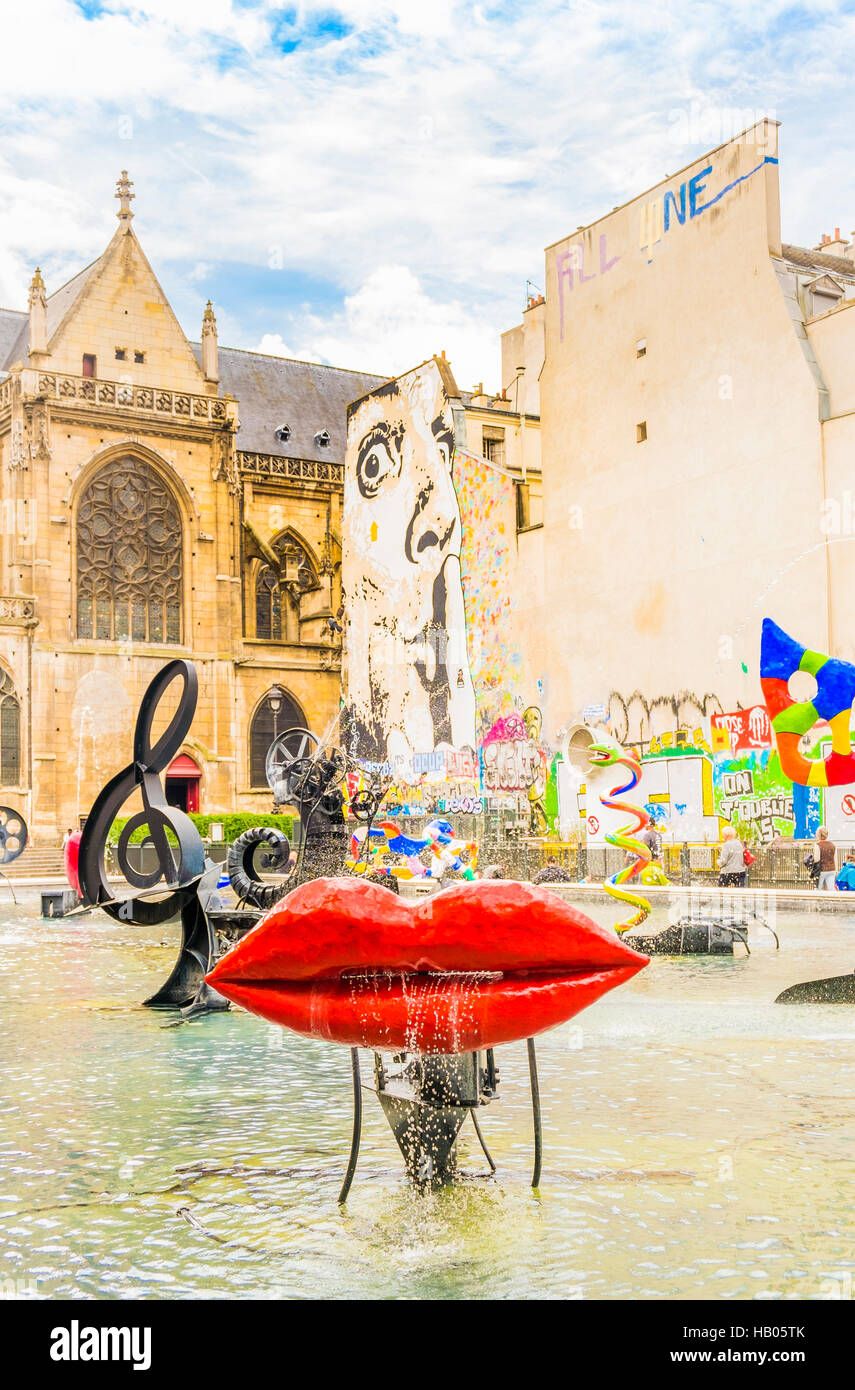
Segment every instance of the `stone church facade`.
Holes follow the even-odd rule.
[[[0,309],[0,803],[25,815],[36,845],[56,844],[65,828],[77,826],[105,781],[132,758],[133,726],[142,693],[157,670],[171,657],[192,657],[199,673],[199,701],[192,731],[165,778],[173,803],[212,812],[270,810],[262,758],[274,732],[299,723],[335,740],[340,704],[341,513],[347,405],[382,380],[370,375],[219,347],[212,305],[204,311],[200,344],[187,341],[132,228],[132,186],[124,173],[118,184],[118,228],[102,256],[50,295],[37,269],[30,287],[28,312]]]

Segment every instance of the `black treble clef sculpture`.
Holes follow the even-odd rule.
[[[79,887],[84,904],[100,907],[115,919],[152,926],[181,913],[182,941],[179,958],[169,979],[146,1004],[185,1007],[199,999],[200,993],[214,994],[203,981],[215,958],[216,941],[202,905],[215,886],[219,870],[207,862],[201,836],[187,814],[168,803],[160,778],[178,752],[191,726],[197,703],[198,679],[193,663],[180,658],[167,663],[149,684],[141,702],[134,733],[133,762],[111,778],[96,798],[82,832],[79,853]],[[109,832],[124,803],[139,789],[144,809],[129,817],[120,835],[117,850],[118,865],[128,886],[138,891],[117,897],[108,878],[105,857]],[[152,746],[151,735],[155,711],[168,688],[179,678],[183,685],[178,705],[166,729]],[[129,863],[128,848],[132,833],[146,825],[145,841],[153,844],[157,858],[156,868],[146,874]],[[228,1007],[217,995],[206,1000],[206,1007]],[[176,843],[170,845],[168,830]]]

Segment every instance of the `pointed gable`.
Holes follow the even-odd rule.
[[[189,344],[128,220],[122,221],[103,255],[48,299],[48,349],[53,370],[78,375],[84,374],[83,356],[95,357],[94,374],[101,380],[130,381],[137,385],[159,386],[169,382],[172,389],[205,392],[204,377]]]
[[[839,280],[828,274],[824,274],[811,281],[807,282],[807,286],[812,292],[825,294],[832,297],[841,297],[845,292],[845,287]]]

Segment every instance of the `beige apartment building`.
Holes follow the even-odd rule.
[[[529,666],[545,680],[545,728],[553,732],[604,706],[618,737],[640,741],[667,729],[699,727],[708,713],[757,703],[760,624],[767,613],[806,644],[855,660],[855,621],[851,619],[855,550],[855,248],[837,231],[811,250],[782,242],[777,123],[764,121],[546,250],[546,305],[531,305],[521,326],[503,337],[503,351],[524,365],[527,408],[542,415],[544,618],[530,624]],[[536,316],[543,314],[543,355],[538,362]]]

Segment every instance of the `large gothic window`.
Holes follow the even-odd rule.
[[[302,594],[318,587],[318,578],[307,550],[291,533],[285,532],[271,543],[280,563],[277,572],[268,564],[263,564],[257,574],[255,590],[256,610],[256,637],[261,640],[278,641],[299,641],[299,626],[298,621],[299,599]]]
[[[20,706],[11,680],[5,672],[0,671],[0,786],[18,786],[20,779]]]
[[[80,499],[77,517],[77,636],[86,638],[181,643],[182,565],[182,527],[176,500],[155,470],[143,461],[124,457],[105,466],[91,481]]]
[[[278,735],[291,728],[307,728],[304,713],[295,700],[276,685],[263,699],[254,713],[250,728],[250,786],[254,788],[267,786],[265,767],[266,757],[271,744]]]

